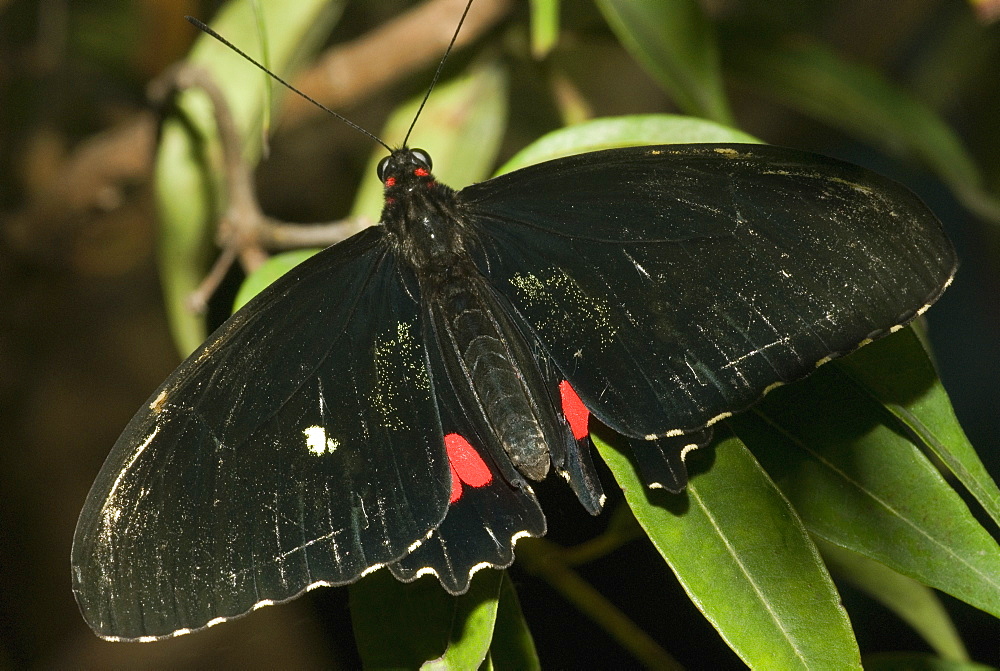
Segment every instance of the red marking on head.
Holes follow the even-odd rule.
[[[391,176],[386,178],[384,183],[386,187],[391,187],[395,186],[396,182],[396,178]]]
[[[487,464],[473,446],[462,436],[453,432],[443,437],[451,469],[452,483],[452,489],[449,503],[454,503],[462,497],[462,484],[475,488],[486,486],[492,482],[492,474]]]
[[[568,381],[563,380],[559,386],[563,413],[569,424],[575,439],[580,440],[588,436],[589,431],[588,426],[590,413]]]
[[[424,168],[416,168],[413,172],[414,175],[420,177],[425,177],[430,174],[428,170]]]

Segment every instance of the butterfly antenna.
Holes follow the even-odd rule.
[[[319,108],[338,119],[350,127],[364,134],[382,146],[388,151],[393,151],[390,147],[378,137],[369,131],[314,99],[286,81],[256,60],[206,24],[191,16],[185,16],[186,20],[200,30],[214,38],[254,65],[284,86]]]
[[[474,0],[469,0],[465,8],[452,37],[438,65],[432,80],[404,138],[403,145],[405,147],[416,123],[431,93],[439,79],[446,61],[454,46],[463,24]]]

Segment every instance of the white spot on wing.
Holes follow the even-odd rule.
[[[321,456],[325,454],[331,454],[341,445],[337,439],[327,436],[325,428],[318,426],[306,427],[302,432],[305,437],[306,446],[310,453],[316,456]]]

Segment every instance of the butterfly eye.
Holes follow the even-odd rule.
[[[414,159],[423,164],[427,170],[432,170],[432,161],[429,153],[421,149],[411,149],[410,152]]]
[[[385,156],[378,164],[376,170],[377,176],[379,180],[384,183],[385,182],[386,172],[388,165],[391,156]]]

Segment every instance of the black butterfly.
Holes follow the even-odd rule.
[[[397,149],[378,166],[386,191],[381,223],[314,256],[277,281],[227,321],[158,388],[123,431],[89,494],[73,545],[73,587],[86,620],[104,638],[150,640],[204,627],[321,586],[347,584],[384,565],[402,581],[433,572],[451,594],[463,593],[477,568],[510,566],[517,538],[545,534],[546,521],[529,484],[554,470],[567,479],[583,506],[596,515],[604,499],[591,459],[587,425],[589,414],[628,438],[646,484],[679,491],[686,485],[683,451],[708,441],[712,423],[750,405],[773,386],[804,377],[820,363],[896,329],[927,309],[950,283],[956,257],[937,220],[910,191],[864,168],[772,145],[653,145],[602,151],[549,161],[455,191],[435,181],[427,152]]]

